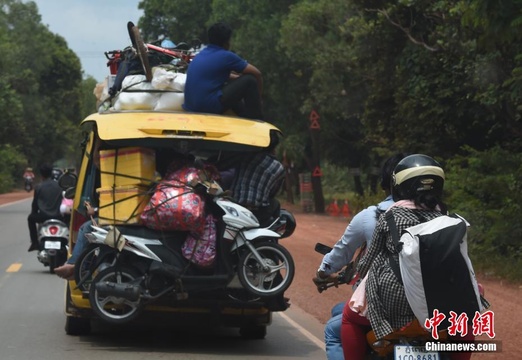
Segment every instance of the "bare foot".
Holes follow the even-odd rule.
[[[56,274],[60,277],[67,280],[74,280],[74,264],[67,264],[67,263],[63,265],[54,269],[55,274]]]

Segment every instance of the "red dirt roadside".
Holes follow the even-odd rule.
[[[342,234],[348,222],[346,218],[323,215],[303,212],[299,206],[287,204],[282,204],[285,208],[293,212],[297,222],[297,227],[293,235],[289,239],[284,239],[280,242],[292,253],[296,267],[295,277],[292,285],[286,294],[293,305],[302,309],[316,318],[323,324],[329,318],[330,310],[336,303],[347,300],[351,294],[351,289],[345,284],[338,288],[331,288],[320,295],[311,281],[323,256],[314,251],[315,242],[320,242],[330,245],[334,244]],[[479,281],[484,285],[486,298],[492,305],[490,309],[494,312],[494,319],[495,341],[501,345],[501,353],[475,353],[471,359],[492,359],[500,357],[507,359],[522,359],[522,340],[519,336],[522,332],[522,314],[518,307],[522,294],[522,284],[513,284],[479,275]],[[16,191],[8,194],[0,194],[0,205],[32,197],[32,192]],[[482,335],[480,340],[489,340],[488,336]]]

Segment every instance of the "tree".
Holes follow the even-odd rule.
[[[47,27],[43,25],[35,2],[24,3],[18,0],[0,0],[0,48],[2,55],[0,62],[0,89],[1,94],[0,109],[4,115],[1,120],[2,134],[3,153],[7,155],[0,165],[7,168],[16,162],[20,166],[28,166],[37,167],[42,161],[53,162],[65,155],[69,146],[79,140],[70,136],[72,129],[76,128],[79,122],[80,98],[79,87],[82,75],[79,58],[70,50],[62,37],[51,33]],[[14,169],[12,175],[16,180],[20,169]]]
[[[179,0],[141,0],[138,7],[144,11],[144,15],[140,20],[138,24],[145,40],[150,41],[157,40],[162,35],[170,38],[177,44],[181,41],[191,43],[195,38],[205,43],[206,39],[206,24],[210,15],[211,0],[193,0],[189,1]]]

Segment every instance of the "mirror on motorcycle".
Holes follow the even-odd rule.
[[[59,186],[66,191],[76,186],[77,182],[77,177],[74,173],[70,172],[67,172],[60,176],[60,177],[58,181]]]
[[[315,251],[323,255],[325,255],[331,251],[332,249],[332,248],[328,246],[321,243],[316,243],[315,247]]]

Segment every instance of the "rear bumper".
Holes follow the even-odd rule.
[[[209,325],[231,327],[240,327],[248,325],[270,325],[273,311],[282,311],[285,309],[277,310],[271,310],[265,302],[257,301],[248,301],[248,302],[222,298],[219,293],[213,300],[209,294],[205,294],[208,296],[194,297],[184,300],[176,300],[168,297],[162,301],[147,305],[142,315],[145,318],[156,318],[161,321],[169,319],[177,321],[181,324],[185,323],[184,320],[191,322],[199,320],[203,321]],[[65,300],[65,312],[67,316],[87,318],[96,318],[96,316],[90,307],[89,301],[86,296],[77,290],[71,291],[71,285],[74,290],[75,283],[71,281],[67,286]]]

